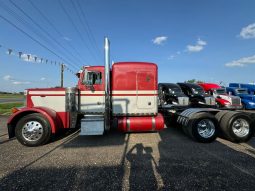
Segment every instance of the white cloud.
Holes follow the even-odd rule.
[[[10,75],[6,75],[2,78],[6,81],[8,81],[12,80],[12,77]]]
[[[168,60],[172,60],[177,56],[173,55],[170,55],[168,58]]]
[[[240,33],[240,36],[245,39],[248,39],[255,38],[255,23],[251,24],[243,28],[242,29]]]
[[[43,76],[40,80],[42,81],[46,80],[45,76],[44,78]]]
[[[225,66],[230,67],[243,67],[250,64],[255,64],[255,55],[252,55],[254,56],[239,58],[241,59],[235,60],[233,61],[225,64]]]
[[[207,42],[200,39],[198,39],[195,45],[187,45],[186,48],[188,52],[199,52],[203,50],[205,46],[206,44],[207,46]]]
[[[4,80],[9,81],[13,84],[16,85],[31,84],[31,82],[27,81],[17,81],[16,79],[12,78],[13,77],[9,75],[5,75],[3,78]]]
[[[17,85],[31,84],[31,82],[30,82],[26,81],[28,82],[24,81],[26,82],[18,81],[13,81],[12,84]]]
[[[170,55],[167,59],[170,60],[172,60],[181,55],[181,51],[179,51],[175,52],[175,53]]]
[[[190,52],[198,52],[202,51],[204,47],[200,45],[187,45],[187,50]]]
[[[65,36],[62,38],[67,41],[70,41],[73,40]]]
[[[200,38],[197,40],[197,44],[203,46],[207,45],[207,42],[202,40]]]
[[[162,45],[163,43],[167,41],[168,37],[166,36],[159,36],[155,38],[151,41],[155,44],[158,45]]]

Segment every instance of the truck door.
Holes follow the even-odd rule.
[[[89,68],[84,70],[83,75],[81,87],[80,96],[80,111],[83,112],[90,114],[100,114],[104,113],[105,109],[105,105],[104,102],[105,98],[104,93],[103,73],[105,73],[101,70],[95,70]]]
[[[137,75],[137,86],[136,90],[137,100],[137,108],[140,109],[147,109],[154,108],[157,104],[157,96],[154,95],[158,92],[154,90],[158,88],[156,87],[154,87],[155,77],[154,73],[147,71],[149,72],[143,71],[145,72],[138,72]]]

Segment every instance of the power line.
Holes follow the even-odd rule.
[[[63,48],[66,52],[70,53],[75,59],[76,61],[80,61],[79,59],[72,54],[73,53],[69,51],[62,45],[48,32],[42,27],[33,20],[26,12],[11,0],[10,1],[13,6],[14,6],[20,11],[28,18],[29,18],[30,21],[45,33],[46,33],[49,38],[56,43],[59,47]]]
[[[30,36],[29,38],[33,37],[33,40],[35,40],[41,44],[39,45],[42,45],[53,52],[54,52],[54,55],[58,55],[59,56],[57,57],[61,57],[62,60],[70,65],[75,68],[80,68],[70,63],[72,62],[67,61],[64,57],[60,56],[58,54],[51,49],[46,46],[46,45],[42,43],[34,37],[30,35],[30,34],[26,32],[22,29],[20,28],[12,22],[5,17],[1,15],[2,19],[4,18],[6,22],[7,22],[13,26],[17,26],[15,28],[21,31],[21,30],[26,33],[26,34]],[[18,15],[2,2],[1,7],[2,8],[10,14],[16,16],[16,19],[25,26],[29,26],[31,24]],[[43,34],[39,35],[40,31],[36,31],[33,27],[28,28],[33,31],[39,38],[43,39],[46,43],[51,44],[48,40]]]
[[[61,8],[62,8],[63,11],[66,15],[73,26],[76,32],[84,43],[86,47],[89,51],[95,60],[96,61],[97,61],[98,57],[94,55],[94,54],[89,47],[86,42],[83,36],[76,25],[73,21],[73,20],[62,3],[61,0],[58,0],[59,3]]]
[[[95,39],[90,27],[89,23],[86,18],[86,14],[85,11],[83,11],[82,7],[79,1],[80,0],[75,1],[78,3],[78,6],[77,6],[82,14],[85,22],[86,27],[87,26],[89,34],[91,34],[92,38],[92,39],[94,42],[99,52],[101,52]]]
[[[2,4],[1,8],[5,7],[4,8],[6,9],[3,9],[9,13],[9,14],[14,15],[15,15],[17,20],[24,24],[25,26],[29,26],[31,24],[29,23],[21,17],[18,15],[7,6],[2,2]],[[34,30],[34,28],[32,27],[28,28],[31,30],[38,36],[42,39],[49,44],[51,44],[48,40],[48,39],[43,36],[45,35],[39,35],[37,34],[41,32],[39,30],[39,32]],[[69,62],[68,62],[62,57],[65,62],[68,63],[74,67],[74,68],[78,66],[75,66]],[[44,46],[48,48],[45,44]],[[9,20],[6,18],[5,18],[5,19]],[[9,22],[11,22],[10,19]],[[37,40],[37,41],[41,42],[38,40]],[[13,24],[15,25],[14,22]],[[18,27],[17,24],[16,26]],[[35,39],[34,36],[33,38]]]
[[[11,15],[17,18],[15,19],[18,20],[21,24],[22,22],[24,26],[30,26],[30,23],[23,19],[22,17],[12,10],[2,2],[1,7],[2,9],[3,7],[5,11],[6,11]],[[52,45],[52,43],[46,38],[45,38],[44,34],[41,33],[41,31],[36,31],[33,27],[29,27],[29,29],[33,31],[34,35],[35,33],[36,35],[47,43]],[[75,66],[68,61],[68,63],[74,67],[74,68],[78,66]],[[55,47],[54,44],[53,47]],[[39,35],[40,34],[42,35]],[[66,60],[65,61],[66,63]]]
[[[62,34],[55,26],[47,17],[34,3],[30,0],[27,0],[31,5],[40,15],[52,28],[60,37],[64,37],[65,35]],[[67,42],[67,43],[77,55],[78,56],[81,58],[82,58],[82,56],[74,46],[72,46],[70,42]],[[87,62],[86,59],[85,62]]]
[[[76,66],[74,67],[73,64],[72,64],[68,62],[66,62],[66,60],[61,56],[56,53],[52,50],[42,43],[26,32],[15,24],[2,15],[0,13],[0,18],[2,19],[9,24],[25,35],[32,40],[37,43],[42,47],[47,50],[60,59],[73,66],[75,69],[76,67]]]
[[[98,52],[101,53],[100,49],[98,47],[95,39],[93,33],[92,33],[89,25],[86,18],[85,12],[84,12],[82,8],[81,10],[81,5],[78,0],[75,1],[71,0],[71,2],[73,6],[76,11],[75,11],[77,14],[79,19],[82,24],[83,28],[84,28],[87,35],[91,43]],[[76,2],[77,4],[74,3]]]

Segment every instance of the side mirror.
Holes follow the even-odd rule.
[[[80,73],[79,72],[75,74],[79,79],[80,77]]]
[[[222,97],[218,96],[216,97],[219,99]]]

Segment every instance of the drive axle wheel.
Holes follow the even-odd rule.
[[[252,136],[254,132],[254,123],[249,115],[245,114],[246,113],[232,112],[228,112],[230,113],[226,113],[222,118],[220,122],[220,127],[225,137],[226,138],[231,141],[234,142],[244,142],[249,140]]]
[[[214,116],[212,114],[208,113],[197,113],[191,118],[187,128],[187,130],[190,136],[194,139],[199,142],[208,143],[213,141],[216,139],[218,132],[218,123]]]
[[[18,122],[15,129],[15,133],[16,137],[21,144],[28,146],[36,146],[44,144],[48,142],[51,136],[51,130],[49,122],[45,118],[42,114],[37,113],[33,113],[23,117]]]

